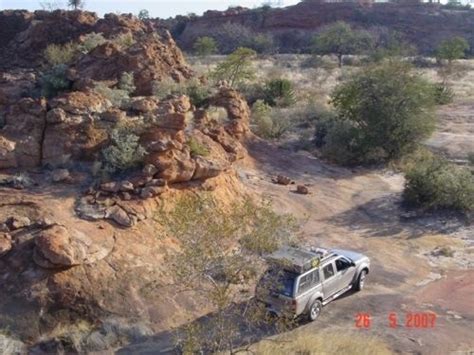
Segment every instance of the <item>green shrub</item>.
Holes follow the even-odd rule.
[[[434,96],[435,102],[439,105],[445,105],[453,102],[454,96],[454,91],[447,84],[443,83],[439,83],[434,85]]]
[[[68,43],[64,45],[51,44],[47,46],[44,52],[44,57],[48,64],[52,67],[59,65],[65,64],[69,64],[73,60],[75,56],[77,51],[77,47],[71,43]]]
[[[341,152],[350,152],[354,159],[353,163],[375,162],[374,158],[381,162],[398,158],[415,148],[421,140],[429,136],[433,131],[435,126],[435,119],[432,113],[434,103],[433,86],[416,73],[405,63],[392,61],[381,65],[370,66],[351,76],[348,80],[337,87],[332,94],[332,102],[340,121],[347,121],[348,124],[335,125],[330,132],[332,141],[337,141],[342,145],[347,145],[344,149],[340,147]],[[347,160],[348,154],[343,154],[345,159],[335,159],[339,161]],[[344,129],[341,133],[332,131],[339,128]],[[334,153],[335,149],[328,149]]]
[[[125,50],[132,46],[136,42],[132,34],[130,33],[124,33],[117,36],[113,39],[113,42],[122,49]]]
[[[93,32],[84,36],[82,41],[78,46],[78,51],[84,54],[86,54],[90,52],[97,47],[103,44],[107,41],[101,33],[97,33]]]
[[[353,123],[346,121],[337,120],[332,122],[321,122],[319,129],[319,134],[321,135],[316,142],[316,145],[322,146],[322,153],[324,157],[336,163],[343,165],[356,165],[361,163],[361,159],[359,151],[359,140],[360,133]],[[364,162],[369,162],[369,157],[364,157]]]
[[[153,84],[153,95],[160,99],[165,99],[171,95],[181,94],[185,94],[185,88],[183,84],[177,82],[170,78],[167,78],[161,81],[155,81]]]
[[[42,74],[39,80],[40,85],[41,89],[41,95],[47,98],[51,98],[58,95],[59,92],[70,89],[72,85],[72,81],[68,80],[66,74],[67,70],[67,66],[63,64],[60,64],[53,67],[47,71]]]
[[[136,87],[134,83],[134,77],[133,73],[124,72],[121,76],[118,84],[118,88],[125,91],[129,94],[132,94],[136,89]]]
[[[115,89],[108,87],[104,82],[100,82],[95,85],[94,90],[101,95],[107,99],[116,107],[122,107],[126,106],[130,99],[129,92],[125,90],[119,89]]]
[[[192,104],[197,107],[201,107],[205,104],[209,97],[213,95],[213,89],[209,86],[201,83],[197,80],[191,79],[186,83],[186,87],[185,94],[189,97]]]
[[[195,138],[191,137],[188,141],[187,143],[190,149],[191,155],[194,156],[202,156],[204,157],[209,155],[210,153],[208,148],[196,140]]]
[[[432,154],[425,154],[422,158],[417,158],[408,167],[405,175],[406,181],[403,196],[405,202],[410,205],[432,210],[449,209],[465,212],[470,212],[474,211],[474,177],[468,169],[460,167]]]
[[[179,83],[169,78],[164,80],[154,82],[153,87],[153,95],[162,100],[172,95],[185,95],[189,96],[191,103],[197,107],[200,107],[205,104],[206,100],[213,95],[214,90],[209,86],[200,82],[198,79],[191,79],[185,82]]]
[[[110,141],[111,139],[111,144],[102,151],[104,161],[106,170],[112,173],[119,171],[124,171],[138,166],[141,164],[146,153],[145,149],[139,144],[139,137],[126,129],[114,129],[111,134]]]
[[[265,101],[272,106],[276,106],[287,107],[292,105],[296,102],[295,98],[295,94],[292,82],[286,79],[274,79],[267,82],[264,89]]]
[[[257,100],[252,107],[252,129],[254,133],[263,138],[274,139],[280,138],[290,129],[292,124],[286,115],[282,111],[273,109],[262,100]]]

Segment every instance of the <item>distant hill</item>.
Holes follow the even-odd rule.
[[[208,11],[202,16],[180,16],[164,21],[183,50],[191,50],[195,39],[200,36],[219,36],[220,27],[228,23],[244,26],[255,34],[264,34],[269,35],[280,52],[306,52],[312,36],[319,28],[332,22],[340,20],[348,22],[357,27],[368,29],[381,26],[401,33],[405,39],[416,45],[421,53],[430,53],[441,40],[454,36],[464,36],[474,48],[474,10],[464,9],[453,10],[439,4],[406,3],[402,4],[386,3],[361,4],[356,2],[332,3],[322,3],[318,1],[306,0],[296,5],[283,8],[277,8],[263,7],[255,9],[249,9],[240,7],[232,8],[226,11]]]

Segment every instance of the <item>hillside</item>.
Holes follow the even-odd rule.
[[[216,11],[209,11],[198,17],[194,16],[190,17],[180,16],[165,22],[182,48],[186,50],[191,50],[195,39],[203,35],[216,36],[220,25],[227,23],[240,24],[258,33],[270,34],[274,37],[276,45],[281,53],[307,51],[311,36],[322,26],[335,21],[345,21],[361,28],[385,27],[399,32],[410,42],[416,45],[421,53],[430,53],[442,39],[458,35],[464,37],[474,44],[474,10],[447,10],[435,4],[414,4],[376,3],[370,6],[347,2],[335,3],[322,3],[318,1],[305,0],[296,5],[283,8],[261,8],[255,9],[237,8],[222,12]]]

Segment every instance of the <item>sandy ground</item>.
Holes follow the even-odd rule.
[[[326,165],[306,153],[290,153],[264,142],[256,142],[250,145],[251,159],[239,169],[239,174],[250,190],[257,194],[264,194],[272,197],[276,210],[292,213],[304,222],[304,230],[308,243],[328,247],[340,247],[362,251],[372,258],[372,271],[369,276],[367,288],[361,293],[351,294],[328,305],[317,322],[303,325],[304,331],[315,332],[334,328],[341,331],[358,329],[354,323],[358,313],[368,313],[372,320],[371,328],[359,330],[379,336],[386,341],[395,351],[404,353],[445,354],[455,351],[474,350],[474,339],[471,334],[474,327],[474,303],[472,297],[474,293],[474,255],[471,250],[474,240],[474,229],[457,220],[436,216],[421,218],[401,218],[400,196],[404,183],[402,175],[384,171],[347,170]],[[425,329],[405,326],[409,313],[432,312],[436,315],[435,327]],[[282,186],[271,183],[271,177],[279,172],[310,188],[311,195],[299,195],[294,193],[295,185]],[[455,252],[453,257],[435,257],[433,251],[441,246],[450,246]],[[389,326],[389,316],[392,311],[396,313],[399,325],[396,329]]]

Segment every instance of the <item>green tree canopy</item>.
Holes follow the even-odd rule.
[[[369,32],[361,30],[353,30],[350,25],[341,21],[335,23],[327,26],[313,39],[313,51],[317,54],[335,54],[338,58],[339,66],[342,67],[343,59],[344,55],[356,54],[361,53],[372,47],[373,39]]]
[[[218,52],[217,44],[216,41],[211,37],[206,36],[202,37],[199,37],[195,42],[193,48],[196,54],[199,56],[203,57],[214,54]]]
[[[150,18],[150,15],[148,10],[144,9],[140,10],[140,11],[138,15],[138,18],[141,20],[145,20]]]
[[[356,163],[372,161],[388,160],[399,157],[412,149],[423,139],[430,135],[434,129],[434,116],[431,111],[434,106],[433,93],[433,85],[425,80],[408,65],[402,62],[392,61],[381,65],[369,67],[354,75],[346,82],[337,87],[332,94],[332,102],[338,115],[339,122],[344,124],[343,135],[339,127],[338,137],[342,138],[337,143],[351,153],[349,157]]]
[[[470,47],[467,41],[462,37],[453,37],[453,38],[442,41],[436,50],[436,56],[438,60],[446,60],[450,64],[454,60],[463,58]]]
[[[252,63],[252,59],[256,56],[256,52],[252,49],[240,47],[232,53],[221,63],[216,68],[212,75],[215,80],[220,80],[227,81],[231,87],[236,87],[247,81],[252,80],[255,76],[255,70]]]

